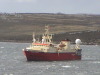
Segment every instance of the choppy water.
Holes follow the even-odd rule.
[[[90,45],[82,45],[81,48],[83,49],[82,54],[82,60],[78,61],[52,61],[54,62],[40,61],[42,62],[37,61],[27,62],[25,56],[23,54],[22,49],[26,47],[27,46],[29,46],[29,43],[14,43],[4,42],[0,42],[0,75],[100,75],[100,46]]]

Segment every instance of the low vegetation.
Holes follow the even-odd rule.
[[[58,41],[67,37],[73,40],[71,41],[74,42],[73,38],[74,39],[78,38],[77,37],[83,40],[85,44],[86,43],[100,43],[100,34],[99,36],[100,32],[99,33],[100,29],[100,15],[95,15],[79,14],[61,14],[57,13],[59,14],[45,13],[14,13],[10,14],[6,13],[1,13],[0,16],[0,41],[9,41],[30,42],[32,39],[32,34],[34,31],[36,35],[40,37],[39,35],[41,35],[44,31],[44,26],[46,25],[50,25],[50,33],[55,34],[54,37],[54,41]],[[79,32],[81,34],[79,34],[75,32]],[[57,38],[59,37],[64,37],[62,38]],[[73,34],[74,32],[76,34]],[[71,32],[72,34],[70,34]],[[58,39],[55,39],[56,38]]]

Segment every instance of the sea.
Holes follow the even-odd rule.
[[[4,42],[0,42],[0,75],[100,75],[100,45],[81,45],[82,51],[82,60],[68,61],[27,61],[22,51],[25,47],[27,47],[32,43],[18,43]]]

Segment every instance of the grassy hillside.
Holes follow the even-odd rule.
[[[0,39],[1,41],[8,40],[25,41],[29,41],[30,39],[30,42],[32,38],[31,36],[34,31],[37,35],[41,35],[44,31],[44,26],[46,25],[50,25],[50,30],[51,30],[50,32],[54,34],[61,34],[67,32],[72,32],[93,31],[100,31],[100,15],[94,15],[78,14],[58,14],[42,13],[14,13],[10,14],[6,13],[1,13],[0,16]],[[94,35],[97,37],[98,37],[98,35]],[[88,37],[90,36],[85,36]],[[85,37],[84,39],[86,39]]]

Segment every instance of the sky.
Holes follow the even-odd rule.
[[[100,0],[0,0],[0,12],[3,13],[57,13],[72,14],[100,14]]]

